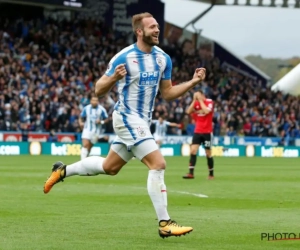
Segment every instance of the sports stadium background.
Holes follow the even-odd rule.
[[[299,123],[300,119],[299,98],[271,91],[270,87],[272,83],[269,77],[251,64],[228,50],[217,41],[197,35],[164,21],[164,5],[161,1],[123,0],[72,0],[68,1],[58,0],[52,1],[48,0],[12,1],[0,0],[0,154],[14,155],[23,154],[80,155],[80,132],[78,120],[82,108],[89,103],[90,94],[94,91],[94,83],[104,72],[111,57],[125,46],[135,41],[131,29],[131,14],[147,11],[153,14],[161,25],[161,47],[171,56],[173,63],[173,84],[175,85],[190,78],[195,68],[201,66],[207,68],[207,78],[201,87],[209,97],[215,101],[214,124],[214,143],[213,154],[217,156],[272,156],[299,157],[300,136]],[[186,115],[184,111],[192,99],[192,93],[188,93],[181,98],[170,103],[166,102],[158,95],[153,116],[154,120],[162,113],[168,121],[182,124],[180,129],[175,128],[169,129],[162,151],[164,155],[189,155],[189,146],[194,126],[193,117]],[[107,154],[109,147],[109,143],[114,137],[111,122],[103,128],[108,143],[99,143],[93,150],[93,154]],[[111,117],[114,105],[118,98],[115,88],[110,93],[101,99],[100,103],[104,106]],[[203,150],[199,150],[199,155],[204,155]]]

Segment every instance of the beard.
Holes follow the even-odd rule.
[[[98,103],[91,103],[91,105],[94,109],[95,108],[98,106]]]
[[[144,31],[142,39],[144,43],[150,46],[154,46],[159,44],[159,41],[157,40],[158,41],[154,40],[155,39],[151,36],[153,35],[147,34],[146,35]]]

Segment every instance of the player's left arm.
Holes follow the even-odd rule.
[[[200,110],[204,113],[202,114],[207,114],[211,112],[212,112],[213,106],[213,104],[214,103],[210,102],[206,105],[203,100],[199,100],[200,105],[202,110]]]
[[[193,78],[189,81],[180,84],[175,86],[172,86],[171,78],[172,70],[172,63],[170,58],[167,54],[166,57],[166,66],[165,70],[161,79],[160,87],[160,91],[163,98],[167,101],[171,101],[181,96],[188,91],[200,83],[205,79],[206,71],[204,68],[197,68],[195,71]]]

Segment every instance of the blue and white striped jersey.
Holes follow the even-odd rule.
[[[101,131],[102,125],[100,124],[96,124],[96,122],[98,119],[102,121],[108,118],[108,115],[104,107],[100,105],[97,105],[96,109],[95,107],[94,109],[90,103],[89,105],[85,106],[80,115],[83,118],[85,118],[84,130],[87,130],[91,132],[92,133],[98,133],[98,135]]]
[[[111,59],[107,70],[105,74],[110,77],[115,71],[115,67],[121,64],[125,64],[127,75],[117,83],[119,99],[115,106],[115,110],[121,113],[122,115],[131,114],[135,115],[143,119],[149,123],[151,120],[154,107],[155,98],[159,88],[160,81],[171,79],[172,67],[172,63],[170,57],[162,50],[155,45],[150,53],[146,53],[139,50],[136,44],[133,44],[123,49]]]
[[[165,137],[167,132],[167,128],[170,124],[171,123],[167,121],[163,121],[161,124],[159,120],[153,120],[152,122],[155,126],[155,133],[153,133],[161,137]]]

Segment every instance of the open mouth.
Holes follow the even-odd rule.
[[[156,39],[158,39],[159,35],[153,35],[152,37]]]

